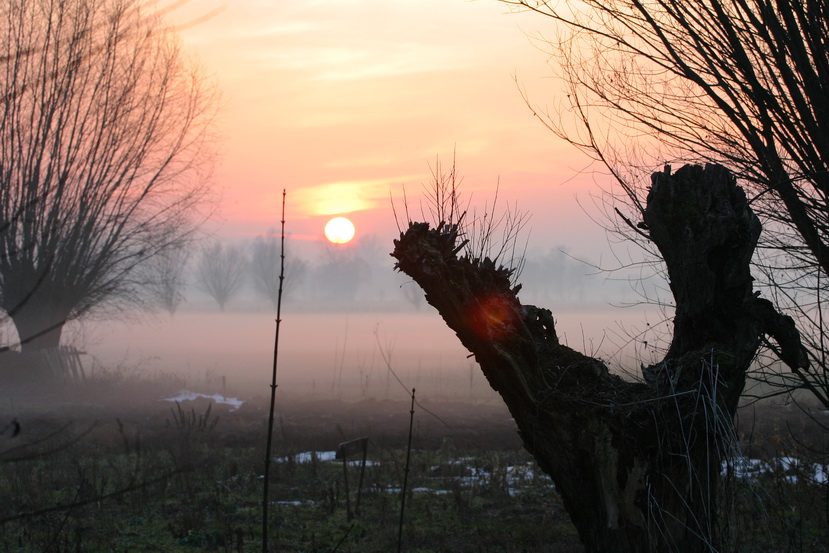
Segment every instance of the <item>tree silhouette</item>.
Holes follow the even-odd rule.
[[[277,235],[273,232],[268,232],[266,236],[257,236],[251,246],[250,271],[255,292],[261,297],[271,302],[273,308],[277,309],[278,295],[280,284],[281,258],[281,247]],[[284,280],[282,284],[284,294],[290,295],[303,280],[308,272],[308,263],[294,255],[286,255],[284,274]]]
[[[515,421],[525,445],[554,483],[588,553],[670,552],[697,553],[727,550],[719,492],[720,472],[736,444],[733,420],[750,365],[763,339],[774,340],[782,358],[793,370],[803,370],[809,363],[792,318],[780,315],[769,301],[754,293],[750,262],[761,231],[760,221],[752,212],[743,191],[723,166],[685,166],[673,175],[669,170],[654,174],[641,225],[660,250],[665,262],[676,304],[673,339],[662,361],[643,368],[640,381],[628,381],[611,372],[605,363],[560,344],[550,310],[520,303],[514,268],[501,266],[499,259],[474,255],[480,248],[469,244],[462,211],[448,211],[450,219],[431,224],[411,221],[394,244],[395,265],[425,290],[426,298],[475,358],[492,387],[502,396]]]
[[[184,245],[180,247],[170,248],[144,262],[142,269],[145,281],[144,286],[149,292],[150,298],[171,315],[175,313],[184,297],[182,291],[186,284],[184,275],[189,257],[189,250]]]
[[[180,245],[196,229],[198,209],[206,198],[205,172],[210,162],[209,133],[215,97],[194,67],[186,61],[175,38],[158,17],[145,12],[138,0],[8,0],[0,11],[0,96],[3,105],[0,115],[0,306],[15,323],[23,351],[58,345],[64,323],[95,309],[140,299],[142,292],[137,266]]]
[[[541,14],[556,22],[561,33],[550,42],[567,95],[562,107],[553,114],[533,110],[549,128],[609,168],[629,198],[628,222],[643,217],[651,168],[672,160],[722,164],[736,174],[750,199],[752,207],[767,229],[758,250],[757,275],[779,306],[796,317],[810,351],[811,367],[783,375],[785,389],[807,388],[829,409],[829,375],[826,357],[829,344],[829,329],[823,315],[829,272],[829,110],[829,4],[824,0],[667,0],[656,2],[633,0],[534,1],[502,0],[504,4]],[[631,237],[642,237],[622,222]]]
[[[227,303],[242,287],[247,269],[247,260],[243,252],[239,247],[232,245],[223,245],[220,241],[216,241],[203,248],[197,265],[198,285],[217,302],[220,310],[224,311]]]

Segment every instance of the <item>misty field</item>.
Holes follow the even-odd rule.
[[[216,388],[216,382],[185,382],[173,377],[142,378],[102,373],[82,383],[4,385],[1,417],[4,428],[0,454],[0,550],[25,552],[260,551],[262,472],[267,416],[267,386],[257,392]],[[492,397],[439,403],[425,400],[415,407],[411,461],[402,531],[403,552],[579,552],[582,547],[552,484],[523,449],[508,411]],[[410,403],[357,397],[351,401],[295,396],[279,387],[271,478],[271,534],[276,552],[389,552],[397,549]],[[829,551],[829,494],[826,466],[807,458],[810,451],[826,451],[827,434],[795,407],[749,407],[740,413],[744,457],[726,468],[731,517],[722,524],[740,551]],[[338,444],[367,436],[367,459],[360,488],[361,455],[348,457],[347,484],[342,461],[334,458]],[[182,387],[209,396],[170,401]],[[244,403],[225,402],[225,394]]]

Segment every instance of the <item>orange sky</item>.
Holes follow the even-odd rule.
[[[374,235],[391,243],[397,232],[388,196],[400,197],[405,184],[411,204],[418,195],[437,156],[449,167],[454,147],[465,188],[478,206],[490,200],[500,178],[500,198],[530,212],[531,245],[604,248],[604,234],[581,209],[577,200],[595,212],[590,195],[594,179],[608,182],[605,176],[581,173],[589,166],[585,157],[550,133],[534,118],[521,97],[514,76],[539,106],[554,105],[560,87],[552,78],[546,55],[527,36],[535,33],[555,34],[551,21],[534,14],[508,14],[506,7],[493,0],[193,0],[173,14],[177,22],[224,7],[215,17],[181,32],[185,44],[199,59],[207,74],[215,77],[224,101],[218,130],[226,137],[215,181],[224,196],[218,220],[221,234],[240,237],[259,234],[278,226],[282,188],[288,190],[287,229],[292,235],[323,240],[323,226],[331,216],[346,215],[356,223],[357,238]]]

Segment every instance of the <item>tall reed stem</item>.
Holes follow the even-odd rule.
[[[272,443],[276,392],[277,368],[279,336],[281,320],[281,304],[283,288],[284,274],[285,250],[284,246],[285,238],[285,215],[286,189],[283,190],[281,230],[280,271],[277,304],[277,310],[274,345],[270,403],[267,439],[264,463],[264,473],[262,511],[262,553],[268,553],[269,494],[269,490]]]
[[[404,518],[406,491],[407,493],[407,482],[410,469],[410,461],[412,440],[415,399],[415,390],[413,387],[411,394],[411,399],[410,422],[409,428],[406,461],[404,472],[404,477],[401,498],[401,506],[399,523],[398,540],[397,552],[400,553],[402,545],[402,537]]]

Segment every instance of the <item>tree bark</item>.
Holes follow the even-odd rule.
[[[654,175],[642,226],[663,255],[676,301],[675,334],[664,361],[643,369],[643,382],[629,382],[612,373],[605,364],[559,343],[550,310],[521,304],[509,270],[490,260],[458,256],[458,225],[412,223],[395,243],[396,268],[413,278],[425,291],[427,299],[476,359],[491,386],[501,395],[515,420],[525,446],[553,481],[588,553],[683,552],[717,551],[720,545],[717,491],[722,462],[733,442],[733,418],[749,366],[764,333],[775,339],[792,367],[806,366],[805,354],[792,320],[777,313],[771,303],[754,295],[749,265],[761,228],[736,181],[722,166],[685,166],[672,176],[669,169]]]

